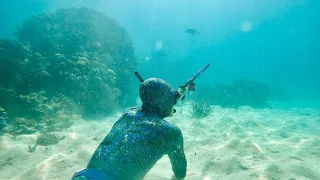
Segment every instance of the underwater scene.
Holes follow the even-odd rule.
[[[320,180],[320,82],[319,15],[320,1],[314,0],[0,0],[0,180],[176,180],[181,179],[196,180]]]

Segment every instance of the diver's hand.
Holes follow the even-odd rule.
[[[187,172],[186,176],[192,176],[197,174],[194,172],[189,168],[187,168]],[[184,178],[178,178],[174,175],[173,174],[171,180],[184,180]]]

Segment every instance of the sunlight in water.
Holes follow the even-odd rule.
[[[240,30],[244,32],[248,32],[252,31],[253,27],[253,24],[249,21],[244,21],[241,25],[240,29],[242,29]]]
[[[156,43],[155,48],[159,50],[160,49],[162,49],[163,45],[163,44],[161,40],[158,40]]]

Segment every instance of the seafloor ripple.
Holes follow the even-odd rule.
[[[191,119],[189,104],[185,104],[182,113],[176,113],[174,117],[166,119],[181,128],[185,138],[185,150],[188,162],[188,175],[186,179],[202,180],[223,179],[320,179],[320,167],[316,165],[320,160],[320,120],[319,111],[311,109],[255,109],[248,107],[243,107],[237,110],[215,106],[210,116],[200,119]],[[57,144],[48,146],[38,146],[34,152],[28,152],[29,145],[35,143],[37,135],[26,135],[15,137],[8,135],[1,137],[0,146],[0,179],[48,179],[52,180],[69,179],[74,172],[85,167],[95,149],[102,139],[109,131],[113,124],[118,119],[119,115],[105,120],[106,121],[90,122],[78,121],[74,126],[59,134],[66,137]],[[171,179],[172,173],[169,158],[165,155],[149,173],[145,179],[150,180]]]

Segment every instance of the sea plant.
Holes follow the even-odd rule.
[[[3,133],[3,132],[7,125],[7,119],[8,119],[7,115],[5,111],[1,106],[0,108],[0,134]]]
[[[202,99],[197,99],[193,101],[192,100],[191,107],[191,113],[193,117],[198,118],[202,118],[207,116],[212,112],[212,108],[209,102],[209,101]]]

